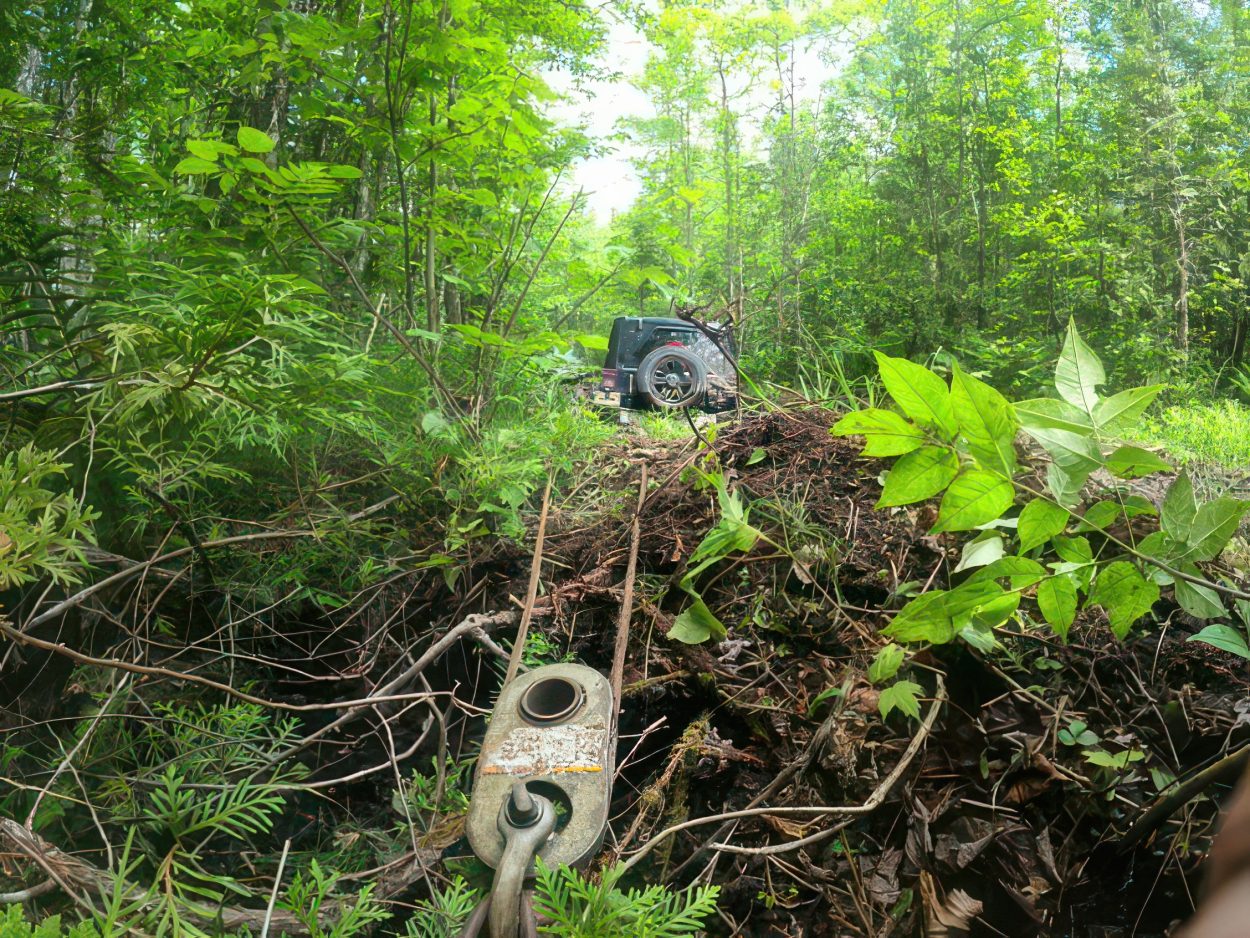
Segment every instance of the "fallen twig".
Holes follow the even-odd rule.
[[[1117,845],[1120,852],[1127,852],[1142,842],[1178,809],[1211,785],[1235,775],[1250,759],[1250,743],[1232,752],[1161,793],[1135,821]]]
[[[913,760],[927,737],[946,697],[943,677],[938,673],[934,699],[924,722],[897,765],[861,806],[803,806],[750,808],[701,817],[670,826],[652,838],[624,863],[624,869],[632,868],[663,840],[679,832],[703,825],[742,818],[766,815],[793,816],[799,815],[854,816],[869,814],[881,804]],[[754,853],[758,850],[738,848],[732,852]],[[794,845],[788,844],[781,847],[792,849]],[[727,845],[715,844],[718,849]]]

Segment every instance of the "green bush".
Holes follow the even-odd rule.
[[[99,931],[89,923],[81,923],[70,926],[63,925],[59,915],[55,915],[33,924],[27,920],[21,906],[14,905],[5,910],[0,916],[0,938],[99,938]]]
[[[1170,407],[1143,425],[1137,438],[1162,444],[1172,456],[1184,463],[1211,463],[1238,469],[1250,466],[1250,408],[1232,398],[1203,403],[1188,403]]]

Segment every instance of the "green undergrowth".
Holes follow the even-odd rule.
[[[1233,470],[1242,470],[1250,467],[1250,407],[1234,399],[1222,399],[1208,402],[1180,404],[1168,407],[1144,423],[1136,433],[1137,439],[1162,445],[1172,457],[1182,464],[1210,464]]]

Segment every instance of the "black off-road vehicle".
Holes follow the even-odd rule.
[[[734,366],[725,356],[737,354],[731,330],[723,326],[706,326],[707,332],[688,320],[654,317],[621,317],[614,320],[599,387],[591,391],[590,399],[594,404],[633,410],[691,408],[708,413],[716,413],[735,408],[737,400]]]

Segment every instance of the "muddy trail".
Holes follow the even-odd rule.
[[[939,646],[919,658],[910,676],[924,688],[917,718],[883,717],[867,668],[884,641],[878,632],[909,595],[950,584],[960,554],[957,539],[930,536],[932,509],[875,511],[882,461],[859,458],[857,443],[829,436],[830,412],[809,409],[752,416],[714,439],[715,459],[692,442],[623,442],[604,458],[594,485],[552,507],[531,634],[566,658],[608,670],[629,542],[629,520],[643,462],[652,481],[640,515],[639,573],[628,649],[613,818],[601,865],[624,860],[640,882],[720,884],[720,913],[711,934],[813,936],[964,935],[1161,936],[1192,911],[1221,796],[1237,772],[1233,753],[1250,739],[1250,681],[1240,658],[1186,639],[1201,626],[1164,599],[1154,612],[1162,627],[1140,628],[1124,643],[1113,640],[1098,609],[1082,613],[1065,645],[1044,628],[1002,628],[1002,649],[986,655],[962,645]],[[677,586],[691,553],[718,516],[709,474],[717,469],[750,507],[751,519],[771,540],[706,570],[697,583],[702,597],[729,630],[725,640],[689,645],[665,637],[689,599]],[[502,547],[481,569],[476,612],[518,608],[529,572],[525,545]],[[1163,808],[1174,783],[1214,764],[1214,784]],[[462,654],[443,679],[471,684],[482,659]],[[460,727],[460,751],[470,753],[481,726],[472,720]],[[722,821],[716,816],[763,807],[783,809]],[[475,700],[488,707],[490,682],[478,682]],[[444,859],[462,855],[463,842],[448,843]],[[828,805],[824,814],[786,811]]]

